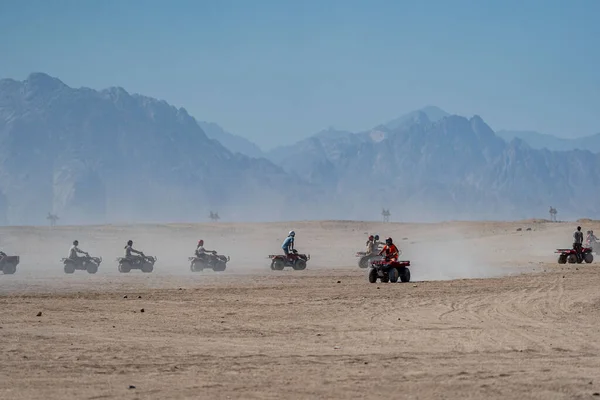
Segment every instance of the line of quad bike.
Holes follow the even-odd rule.
[[[358,265],[360,269],[368,269],[368,281],[374,284],[378,280],[384,283],[391,282],[410,282],[410,260],[389,261],[375,253],[357,252],[355,256],[359,258]],[[575,263],[592,263],[594,258],[593,253],[600,253],[600,243],[596,242],[583,247],[579,254],[572,248],[558,249],[554,252],[558,254],[558,264]],[[305,270],[310,259],[310,254],[302,254],[294,250],[288,255],[269,255],[267,259],[271,260],[270,269],[278,271],[290,266],[293,270]],[[215,251],[213,254],[202,257],[189,257],[191,272],[200,272],[206,269],[211,269],[215,272],[221,272],[226,270],[227,264],[230,260],[229,256],[219,255]],[[116,259],[119,273],[128,273],[132,270],[139,270],[144,273],[149,273],[153,272],[157,257],[143,255],[132,259],[121,257]],[[75,260],[65,258],[61,259],[66,274],[72,274],[78,270],[86,271],[90,274],[96,274],[102,261],[102,257],[93,257],[88,255]],[[20,262],[20,256],[10,256],[0,253],[0,271],[7,275],[14,274]]]

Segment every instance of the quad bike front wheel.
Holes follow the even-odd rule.
[[[9,263],[10,264],[5,264],[3,268],[3,273],[8,275],[9,274],[14,274],[16,271],[16,265]]]
[[[305,260],[301,259],[297,259],[293,266],[294,271],[295,270],[302,270],[306,269],[307,264]]]
[[[370,283],[376,283],[377,279],[377,271],[376,269],[371,267],[368,272],[368,279]]]
[[[94,274],[98,271],[98,267],[96,264],[92,263],[88,263],[86,267],[87,272],[90,274]]]
[[[397,269],[392,267],[392,268],[389,269],[388,273],[389,281],[392,283],[396,283],[398,280],[399,274]]]
[[[589,264],[593,262],[593,255],[590,253],[588,253],[584,255],[584,261]]]
[[[225,271],[226,267],[226,263],[222,261],[216,261],[213,267],[213,271],[217,272],[221,272]]]
[[[152,266],[154,265],[146,263],[142,266],[141,271],[144,273],[149,273],[153,272],[154,267]]]

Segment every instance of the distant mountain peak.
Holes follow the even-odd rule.
[[[451,115],[438,107],[429,105],[417,110],[408,113],[385,124],[386,127],[391,130],[395,130],[400,128],[409,126],[414,124],[433,123]]]
[[[67,85],[63,83],[60,79],[56,78],[44,73],[38,72],[34,72],[29,75],[25,81],[25,85],[43,90],[44,91],[53,91],[58,89],[67,88]]]

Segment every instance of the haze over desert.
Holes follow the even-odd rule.
[[[119,226],[0,227],[1,244],[22,258],[15,275],[0,275],[1,334],[0,399],[191,398],[563,398],[590,398],[600,390],[597,369],[600,362],[597,327],[600,320],[597,263],[557,265],[554,249],[569,246],[576,223],[529,222],[452,222],[433,224],[409,224],[336,221],[253,224],[222,223]],[[411,260],[411,283],[369,283],[354,254],[362,249],[368,232],[393,237],[403,253],[401,258]],[[290,228],[296,231],[296,248],[312,256],[305,271],[271,271],[267,254],[280,254],[280,244]],[[133,238],[136,248],[159,258],[152,273],[118,274],[115,261],[127,240]],[[192,255],[197,239],[204,239],[206,248],[232,257],[225,272],[190,272],[187,257]],[[97,275],[79,271],[66,276],[60,261],[75,238],[83,250],[104,258]],[[585,229],[600,229],[600,223],[581,223]]]

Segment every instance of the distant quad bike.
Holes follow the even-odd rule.
[[[0,252],[0,270],[5,274],[13,274],[16,272],[16,268],[20,261],[20,256],[9,256],[2,252]]]
[[[378,260],[372,261],[368,273],[368,278],[370,283],[376,283],[378,278],[383,283],[391,282],[396,283],[399,279],[403,282],[410,282],[410,261],[391,261],[383,259],[384,260]]]
[[[87,256],[83,257],[80,257],[76,260],[66,258],[60,259],[63,263],[64,267],[64,272],[67,274],[71,274],[75,272],[75,270],[84,270],[91,274],[95,274],[98,270],[99,266],[102,261],[102,257],[96,257]]]
[[[299,254],[296,250],[294,250],[290,253],[289,258],[284,255],[270,255],[268,256],[272,261],[270,266],[271,270],[282,270],[286,267],[291,267],[295,270],[304,270],[307,265],[307,261],[310,260],[310,255],[303,254]]]
[[[576,251],[573,249],[558,249],[554,252],[559,254],[558,261],[559,264],[563,264],[570,263],[570,264],[586,262],[587,263],[592,263],[593,259],[592,248],[588,247],[583,247],[580,254],[581,258],[578,259]]]
[[[206,269],[211,269],[216,272],[220,272],[225,271],[227,262],[230,262],[230,257],[222,255],[217,255],[216,252],[211,255],[207,255],[204,257],[190,257],[187,259],[191,262],[190,267],[191,272],[200,272]]]
[[[153,271],[155,262],[157,261],[157,258],[152,256],[147,256],[143,254],[131,260],[124,257],[117,258],[118,263],[118,271],[122,273],[129,273],[133,269],[138,269],[145,273],[150,273]]]
[[[383,258],[376,253],[367,254],[367,253],[363,251],[355,253],[355,257],[359,257],[358,266],[361,268],[368,268],[371,262],[371,261],[378,260],[382,259]]]

